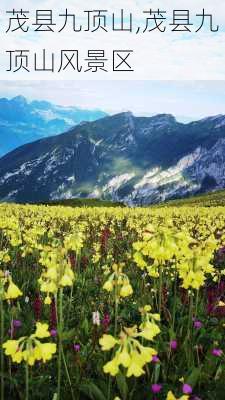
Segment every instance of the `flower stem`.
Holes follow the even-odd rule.
[[[70,376],[67,365],[65,355],[63,350],[63,346],[62,349],[62,357],[64,364],[65,369],[67,377],[71,391],[71,395],[73,400],[75,400],[74,394],[72,386],[72,384]]]
[[[117,334],[117,332],[118,320],[117,322],[118,318],[118,300],[116,297],[115,302],[115,316],[114,331],[114,336],[118,335]]]
[[[172,328],[174,332],[175,322],[176,313],[177,299],[177,275],[175,275],[174,284],[174,299],[173,304],[172,321]]]
[[[27,363],[25,365],[25,400],[29,400],[29,367]]]
[[[162,271],[162,267],[160,264],[159,271],[159,301],[158,299],[159,303],[159,313],[161,316],[162,302],[162,296],[163,282]]]
[[[199,296],[199,290],[197,290],[196,299],[195,314],[195,318],[197,318],[198,314],[198,310]]]
[[[59,312],[57,313],[58,331],[58,370],[57,389],[57,400],[60,400],[61,384],[61,379],[62,359],[62,341],[63,321],[63,290],[64,289],[60,288],[59,293],[59,302],[58,306]]]
[[[4,313],[3,302],[1,298],[0,301],[0,317],[1,321],[0,334],[0,344],[1,350],[0,348],[1,354],[0,360],[1,382],[1,400],[4,400],[4,355],[2,345],[3,345],[4,337]]]
[[[191,337],[192,327],[193,311],[193,297],[191,292],[189,299],[189,308],[188,325],[187,333],[189,340]]]
[[[118,301],[119,303],[118,296],[118,291],[117,284],[115,289],[114,306],[114,336],[115,338],[117,334],[118,318]],[[108,387],[107,400],[110,400],[111,394],[111,390],[112,380],[111,376],[109,376]]]

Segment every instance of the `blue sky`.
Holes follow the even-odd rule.
[[[68,81],[0,81],[0,96],[10,98],[19,95],[23,95],[30,100],[36,99],[43,100],[47,100],[60,105],[70,106],[74,106],[91,109],[101,109],[110,113],[115,113],[123,111],[131,111],[136,115],[150,115],[158,113],[170,113],[174,115],[179,119],[185,120],[202,118],[206,116],[220,114],[225,114],[225,81]]]

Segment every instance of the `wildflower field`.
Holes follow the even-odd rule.
[[[187,207],[139,208],[74,208],[58,206],[25,206],[1,204],[0,210],[0,400],[120,400],[159,399],[172,400],[225,400],[225,207]]]

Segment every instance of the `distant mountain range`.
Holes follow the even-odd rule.
[[[21,145],[37,140],[43,137],[47,137],[61,133],[71,127],[83,121],[93,121],[106,115],[104,112],[96,110],[84,110],[74,107],[66,107],[58,106],[46,101],[36,101],[28,102],[24,96],[18,96],[11,99],[4,98],[0,98],[0,156],[1,156]]]
[[[178,123],[172,115],[163,114],[152,117],[136,117],[128,112],[102,118],[97,121],[81,123],[63,134],[39,140],[33,143],[22,146],[0,159],[0,200],[5,201],[30,202],[79,197],[91,197],[123,201],[129,204],[147,204],[223,188],[225,187],[225,115],[220,115],[185,124]]]

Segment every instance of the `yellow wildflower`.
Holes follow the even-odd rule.
[[[5,350],[5,354],[11,357],[13,362],[20,363],[24,360],[28,364],[31,366],[34,365],[35,361],[40,361],[41,359],[44,363],[52,358],[52,356],[56,351],[56,344],[52,343],[43,343],[38,340],[44,338],[51,336],[48,330],[48,325],[38,322],[36,325],[36,332],[28,337],[22,337],[17,340],[9,340],[5,342],[2,346]]]
[[[45,305],[50,305],[51,304],[51,300],[50,296],[46,296],[44,302]]]
[[[11,279],[10,280],[9,285],[7,290],[5,294],[5,299],[9,300],[10,299],[15,299],[23,294],[19,288],[13,283]]]
[[[132,376],[138,377],[146,372],[142,369],[146,363],[151,362],[153,356],[157,355],[157,351],[151,347],[147,347],[140,343],[137,338],[142,337],[151,340],[161,331],[156,324],[147,320],[140,325],[138,330],[136,326],[129,328],[124,328],[121,332],[119,338],[115,338],[111,335],[104,334],[102,338],[99,341],[103,351],[111,350],[112,348],[116,347],[116,351],[113,359],[105,364],[103,368],[104,372],[114,376],[119,373],[119,369],[120,365],[127,369],[126,376],[128,377]],[[150,318],[151,314],[147,313],[145,317]]]
[[[106,351],[111,349],[119,342],[111,335],[104,334],[102,338],[99,341],[99,342],[101,346],[103,351]]]
[[[48,330],[48,324],[37,322],[36,325],[35,337],[40,338],[45,338],[50,336],[50,334]]]
[[[120,291],[120,296],[122,297],[126,297],[132,294],[133,292],[132,286],[130,284],[127,284],[123,285]]]
[[[167,395],[167,396],[166,400],[188,400],[189,398],[189,396],[187,395],[182,395],[181,397],[177,398],[176,398],[172,392],[173,391],[169,391]]]

